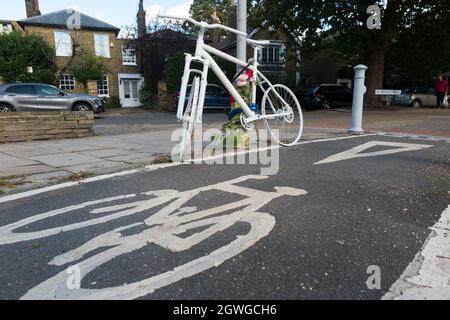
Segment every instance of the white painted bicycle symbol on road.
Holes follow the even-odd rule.
[[[101,266],[120,256],[134,252],[151,244],[155,244],[172,252],[185,252],[216,234],[232,227],[240,222],[250,225],[248,233],[238,237],[230,243],[204,256],[179,266],[170,271],[164,272],[138,282],[114,287],[97,289],[81,288],[77,290],[68,289],[66,281],[68,276],[65,270],[29,290],[21,299],[134,299],[148,295],[159,289],[218,266],[246,250],[268,235],[275,228],[276,219],[272,215],[258,211],[273,200],[285,196],[297,197],[308,193],[304,190],[287,187],[277,187],[271,192],[253,189],[236,185],[249,180],[260,180],[269,178],[264,176],[245,176],[236,179],[192,190],[181,192],[174,190],[153,191],[141,194],[149,199],[123,203],[126,200],[137,200],[138,195],[134,194],[108,198],[71,206],[33,216],[0,228],[0,245],[12,244],[44,238],[112,221],[144,212],[153,208],[165,206],[142,222],[130,224],[95,237],[77,248],[64,254],[55,257],[49,264],[56,266],[70,266],[75,263],[81,270],[81,280]],[[37,222],[72,213],[83,209],[97,217],[89,220],[44,230],[20,233],[14,231]],[[187,203],[202,192],[206,192],[213,190],[239,195],[245,198],[238,201],[212,208],[200,210],[195,207],[186,207]],[[140,234],[126,235],[123,233],[137,227],[147,228]],[[184,238],[179,235],[201,228],[203,230]]]

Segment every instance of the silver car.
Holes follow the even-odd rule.
[[[402,94],[394,97],[392,104],[399,106],[408,106],[417,108],[426,107],[432,107],[437,106],[437,99],[434,90],[426,88],[412,88],[402,91]]]
[[[50,85],[34,83],[20,83],[18,84],[6,84],[0,85],[0,112],[29,111],[52,111],[57,110],[80,111],[92,111],[95,113],[101,113],[105,111],[105,105],[103,101],[97,97],[78,94],[70,94],[63,91],[56,87]]]

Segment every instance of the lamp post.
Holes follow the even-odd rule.
[[[247,33],[247,0],[238,0],[237,13],[237,29],[242,32]],[[247,61],[247,45],[245,36],[239,35],[237,37],[237,58],[243,61]],[[238,69],[239,71],[239,66]]]

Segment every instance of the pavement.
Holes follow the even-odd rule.
[[[136,168],[166,160],[177,143],[171,140],[172,132],[180,127],[173,114],[146,112],[137,112],[124,115],[112,115],[97,117],[95,127],[96,136],[85,138],[66,140],[40,141],[0,145],[0,194],[15,192],[66,181],[74,181],[91,176]],[[215,113],[205,115],[205,121],[204,128],[220,128],[227,118],[222,114]],[[313,130],[306,136],[310,139],[318,136],[327,137],[336,134],[335,130]]]
[[[147,300],[236,299],[240,300],[269,299],[355,299],[450,298],[450,256],[448,243],[450,198],[449,138],[393,133],[335,137],[327,139],[305,141],[297,147],[279,149],[279,171],[273,176],[261,176],[261,164],[232,165],[206,164],[187,165],[169,164],[146,167],[142,170],[84,180],[76,184],[66,184],[0,197],[0,274],[0,299],[143,299]]]
[[[87,177],[141,167],[154,163],[166,161],[176,143],[170,140],[172,132],[180,127],[173,113],[160,113],[138,109],[136,110],[114,110],[105,115],[97,116],[94,127],[97,136],[70,140],[40,141],[0,145],[0,194],[12,193],[67,181],[76,181]],[[399,108],[391,107],[380,109],[367,109],[365,115],[365,129],[369,132],[392,132],[449,137],[449,132],[450,110]],[[305,132],[302,140],[306,141],[347,135],[347,129],[351,121],[351,109],[346,108],[323,111],[305,112]],[[227,119],[223,112],[205,112],[204,119],[204,129],[220,127]]]

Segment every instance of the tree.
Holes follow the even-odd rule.
[[[226,25],[228,22],[228,4],[229,0],[194,0],[190,10],[193,18],[198,21],[202,21],[211,22],[211,16],[215,10],[221,23]]]
[[[128,40],[124,47],[128,49],[137,52],[139,58],[140,72],[144,74],[146,90],[151,93],[156,93],[157,89],[157,82],[161,80],[165,75],[165,68],[167,60],[170,56],[177,52],[194,52],[196,38],[192,36],[182,23],[170,20],[160,19],[155,19],[148,22],[147,27],[147,32],[143,37],[138,37],[137,31],[135,27],[129,27],[127,33]]]
[[[7,82],[33,82],[52,83],[54,78],[55,71],[53,62],[54,54],[53,48],[49,46],[45,39],[38,35],[34,34],[21,34],[17,32],[12,32],[8,34],[0,34],[0,76]],[[33,73],[28,73],[28,67],[33,67]]]
[[[173,93],[179,90],[180,85],[184,70],[185,56],[182,52],[179,51],[174,53],[168,57],[164,72],[165,78],[167,85],[167,89],[169,93]]]
[[[332,36],[337,44],[337,53],[347,57],[348,61],[363,60],[369,68],[367,76],[367,83],[368,91],[366,97],[368,103],[374,105],[378,104],[379,99],[375,94],[375,90],[383,87],[383,83],[386,60],[386,53],[402,34],[410,32],[423,17],[434,17],[434,19],[449,18],[449,1],[445,0],[344,0],[325,1],[321,0],[300,1],[294,0],[263,0],[258,4],[257,11],[258,19],[282,28],[291,36],[299,40],[302,44],[301,48],[303,52],[311,49],[327,37]],[[381,8],[381,29],[370,30],[367,26],[368,15],[367,11],[368,7],[375,4]],[[414,54],[406,52],[404,54]]]
[[[103,57],[94,56],[90,55],[84,55],[76,58],[73,63],[70,69],[76,79],[86,87],[87,87],[87,82],[91,80],[96,81],[100,81],[103,75],[106,71],[105,61]]]

